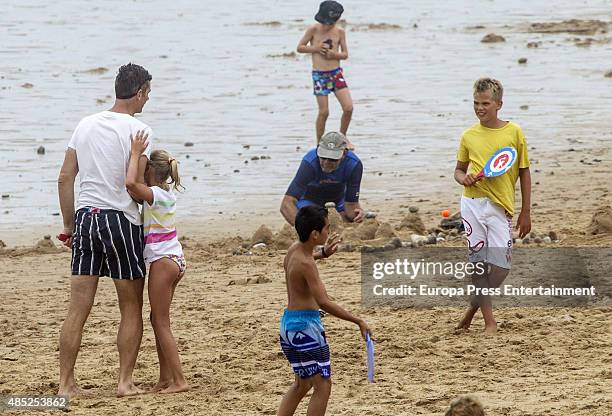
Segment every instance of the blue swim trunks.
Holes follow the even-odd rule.
[[[314,95],[319,96],[326,96],[341,89],[348,87],[343,75],[342,68],[338,68],[331,71],[312,71]]]
[[[282,350],[296,375],[303,379],[319,374],[324,378],[329,378],[331,374],[329,347],[326,340],[324,328],[318,310],[285,310],[281,320],[280,329],[280,342]]]

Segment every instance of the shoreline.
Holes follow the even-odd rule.
[[[532,210],[532,233],[546,234],[552,231],[559,234],[559,239],[562,244],[581,246],[597,245],[612,246],[612,230],[594,235],[589,234],[588,230],[595,214],[600,215],[605,206],[612,206],[610,200],[584,202],[577,198],[573,204],[566,207],[554,207],[554,199],[546,204],[538,204]],[[246,241],[263,225],[275,234],[288,225],[278,211],[268,211],[240,217],[220,214],[216,219],[210,217],[199,220],[177,220],[177,229],[181,239],[192,240],[201,243],[214,243],[229,239],[240,239]],[[365,210],[376,213],[376,221],[382,224],[388,224],[394,229],[398,227],[411,209],[418,208],[418,214],[427,230],[439,227],[442,219],[440,212],[446,209],[458,216],[459,199],[451,206],[442,202],[442,197],[438,195],[430,199],[417,197],[404,200],[403,203],[391,202],[383,202],[376,205],[364,204]],[[54,244],[59,247],[61,243],[54,237],[62,230],[59,218],[57,224],[35,224],[24,226],[0,226],[1,239],[6,249],[15,249],[33,247],[46,236],[50,236]],[[518,210],[512,218],[515,226],[518,215]],[[607,215],[605,221],[612,221]],[[377,207],[375,211],[369,207]]]

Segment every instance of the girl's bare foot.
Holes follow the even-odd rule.
[[[471,320],[466,320],[464,317],[457,325],[455,328],[456,329],[461,330],[468,330],[471,324]]]
[[[159,380],[156,385],[151,388],[149,392],[154,393],[156,393],[168,387],[172,384],[173,380]]]
[[[485,335],[492,335],[496,334],[497,330],[497,325],[492,325],[490,326],[485,326],[485,332],[484,330]]]
[[[176,384],[173,382],[166,388],[158,392],[161,394],[166,394],[184,392],[189,391],[190,389],[189,385],[186,383],[180,384]]]
[[[478,309],[478,307],[474,307],[472,306],[468,308],[460,322],[457,324],[456,329],[461,329],[468,330]]]

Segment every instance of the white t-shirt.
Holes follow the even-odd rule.
[[[144,130],[149,133],[149,145],[144,154],[149,158],[152,140],[152,132],[149,126],[128,114],[104,111],[99,113],[83,118],[76,127],[68,146],[76,150],[80,180],[80,185],[76,205],[77,210],[84,207],[92,207],[122,211],[128,220],[136,225],[141,225],[142,221],[138,205],[127,192],[126,185],[126,177],[131,148],[130,134],[135,136],[138,130]]]
[[[145,246],[144,251],[145,260],[150,263],[160,258],[172,255],[180,257],[183,256],[182,246],[179,242],[175,225],[176,197],[172,191],[167,191],[154,185],[151,189],[153,193],[153,201],[151,205],[144,201],[143,206]]]

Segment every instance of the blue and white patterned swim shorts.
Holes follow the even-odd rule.
[[[280,341],[281,347],[295,374],[302,378],[307,378],[319,374],[324,378],[329,378],[331,374],[330,357],[329,347],[326,340],[324,328],[318,310],[285,310],[280,324]]]

